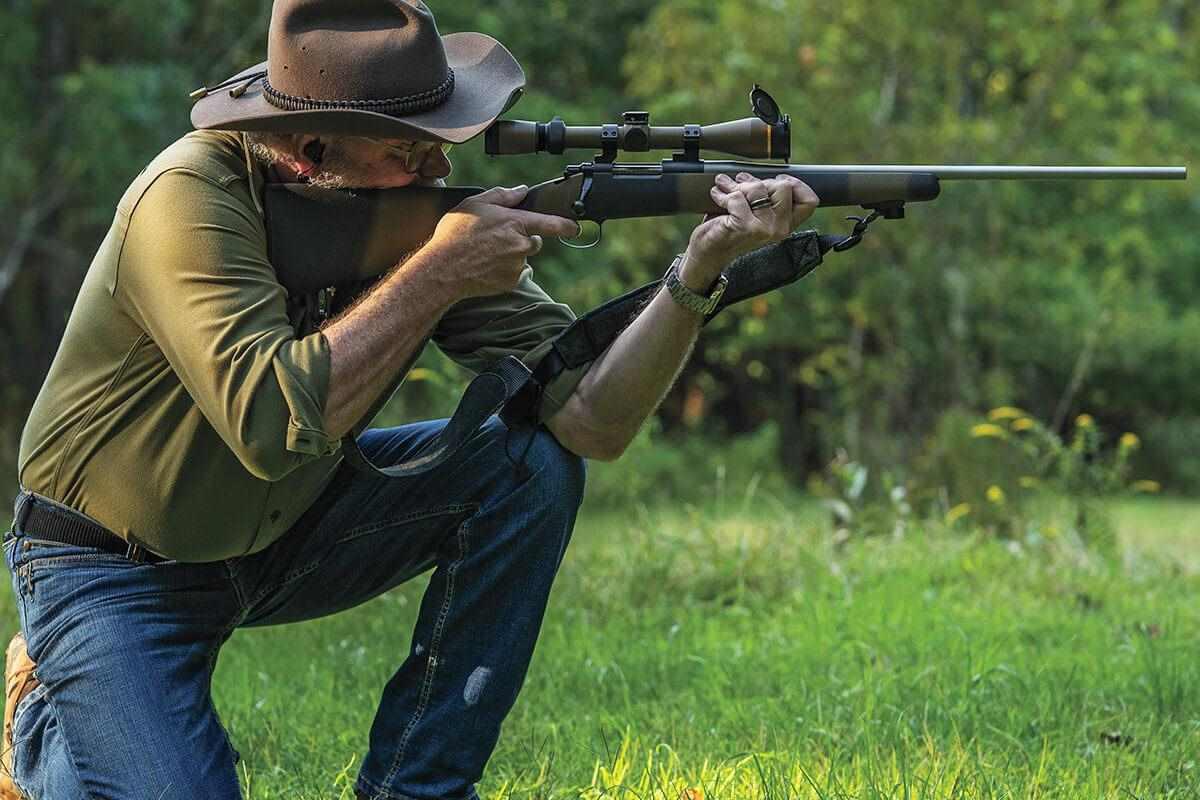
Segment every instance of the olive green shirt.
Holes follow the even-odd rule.
[[[193,131],[167,148],[136,178],[119,203],[113,224],[88,270],[57,353],[23,431],[18,461],[21,486],[85,513],[109,529],[164,556],[187,561],[210,561],[259,551],[283,535],[326,487],[340,461],[339,443],[324,430],[323,417],[330,375],[330,349],[322,333],[297,329],[289,318],[287,297],[268,258],[262,206],[263,172],[249,157],[240,134]],[[453,307],[437,325],[432,340],[457,362],[475,371],[510,353],[532,364],[547,350],[550,338],[574,320],[570,309],[550,299],[526,271],[516,288],[506,294],[468,300]],[[584,370],[563,375],[546,390],[543,420],[563,404]]]

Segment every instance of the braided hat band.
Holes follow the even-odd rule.
[[[431,89],[397,98],[357,100],[320,100],[283,93],[274,88],[266,77],[262,77],[263,93],[266,100],[272,105],[285,110],[294,111],[328,109],[350,109],[397,115],[411,114],[430,110],[443,104],[453,92],[455,76],[452,68],[447,68],[447,77],[442,83]]]

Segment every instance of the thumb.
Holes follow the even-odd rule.
[[[475,201],[508,207],[514,207],[520,203],[526,195],[529,187],[525,185],[520,185],[512,188],[494,187],[474,196]]]

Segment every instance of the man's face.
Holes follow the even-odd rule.
[[[353,136],[327,138],[321,163],[311,176],[313,182],[357,188],[395,188],[417,183],[429,184],[450,174],[451,166],[446,154],[448,147],[434,142],[418,142],[401,139],[375,139]]]

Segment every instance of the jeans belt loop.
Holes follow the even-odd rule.
[[[145,559],[145,549],[133,542],[129,542],[127,546],[125,556],[127,559],[136,563],[142,563]]]
[[[12,526],[14,533],[24,533],[24,527],[33,506],[34,500],[32,493],[22,490],[20,494]]]

